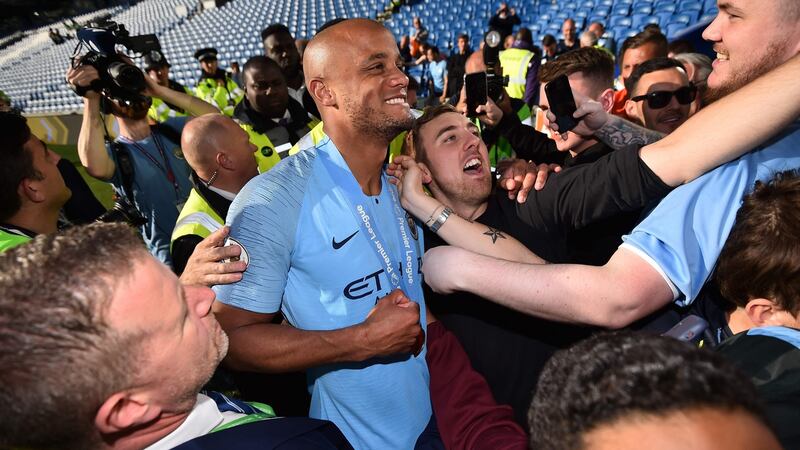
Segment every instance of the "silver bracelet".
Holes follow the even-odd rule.
[[[428,227],[432,232],[437,233],[453,212],[452,208],[445,207],[437,218],[435,222]]]

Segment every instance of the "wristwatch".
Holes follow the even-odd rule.
[[[438,231],[447,220],[453,211],[450,207],[445,207],[435,221],[429,227],[430,230],[435,233],[438,233]]]

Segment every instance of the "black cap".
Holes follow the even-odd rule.
[[[208,47],[210,48],[202,48],[196,51],[194,55],[195,59],[199,61],[210,60],[210,59],[217,60],[217,49]]]
[[[165,56],[159,50],[154,50],[144,55],[143,59],[145,72],[146,71],[163,67],[171,67]]]

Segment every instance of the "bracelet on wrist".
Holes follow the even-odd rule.
[[[433,223],[428,227],[432,232],[437,233],[447,220],[452,213],[453,215],[453,211],[450,207],[445,207],[441,212]]]
[[[441,204],[439,204],[433,211],[425,222],[425,226],[429,227],[433,224],[438,216],[440,209],[441,208],[445,208],[445,206]]]

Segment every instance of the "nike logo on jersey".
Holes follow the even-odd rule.
[[[332,238],[332,245],[333,249],[337,250],[341,248],[343,246],[352,238],[357,234],[358,230],[355,231],[357,232],[355,232],[341,241],[339,242],[336,241],[335,237]]]

